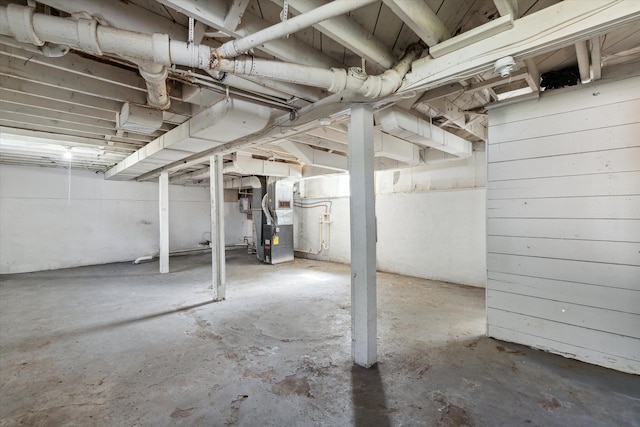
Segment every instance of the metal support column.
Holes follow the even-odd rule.
[[[213,297],[214,301],[221,301],[225,299],[226,285],[225,258],[224,214],[224,193],[223,170],[223,157],[220,155],[210,155],[210,183],[211,205],[211,235],[212,257],[212,279]]]
[[[369,368],[377,362],[377,313],[376,290],[376,226],[374,192],[374,174],[373,115],[371,107],[367,105],[358,105],[351,108],[351,123],[348,136],[349,144],[350,208],[351,274],[352,355],[355,364]]]
[[[168,172],[161,172],[159,179],[159,223],[160,227],[159,234],[160,239],[159,244],[160,248],[159,253],[159,259],[160,273],[169,273],[169,179]]]

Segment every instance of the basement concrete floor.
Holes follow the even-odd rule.
[[[301,259],[278,266],[263,265],[243,251],[228,252],[228,286],[226,302],[210,303],[210,255],[171,258],[172,273],[160,276],[156,262],[139,265],[124,263],[25,274],[0,276],[1,344],[0,425],[50,426],[69,425],[163,426],[168,425],[389,426],[640,426],[640,378],[484,337],[484,290],[384,273],[379,273],[379,364],[370,370],[353,366],[350,357],[350,287],[348,266]]]

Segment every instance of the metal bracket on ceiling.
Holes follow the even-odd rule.
[[[194,41],[195,33],[195,20],[193,17],[189,17],[188,40],[188,47],[190,55],[190,69],[193,69],[195,66],[195,45]]]
[[[284,0],[283,6],[283,10],[281,11],[280,16],[282,22],[286,22],[288,18],[288,0]],[[290,37],[289,36],[287,33],[286,38]]]

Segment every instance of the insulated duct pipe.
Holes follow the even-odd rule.
[[[378,0],[334,0],[324,5],[307,12],[286,20],[240,39],[228,41],[214,51],[215,57],[219,59],[235,57],[265,43],[288,35],[298,31],[312,26],[317,23],[349,12],[377,1]]]
[[[0,7],[0,34],[12,36],[19,41],[41,46],[46,42],[59,43],[98,56],[108,53],[128,58],[134,58],[145,63],[153,63],[167,67],[173,64],[227,72],[232,74],[257,76],[322,88],[335,92],[349,90],[370,98],[384,97],[398,90],[413,61],[420,56],[423,48],[418,45],[411,46],[396,66],[380,75],[372,76],[366,74],[362,69],[355,67],[348,69],[325,69],[275,61],[258,59],[246,56],[231,60],[217,57],[214,49],[204,45],[195,45],[180,41],[170,40],[168,35],[157,33],[150,35],[99,25],[96,19],[75,18],[63,18],[40,14],[35,14],[33,8],[11,4],[6,7]],[[153,89],[161,89],[154,77],[150,83]],[[152,97],[162,99],[161,95],[156,94]]]

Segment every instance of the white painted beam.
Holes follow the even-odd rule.
[[[106,136],[110,137],[114,140],[118,140],[117,135],[117,131],[76,123],[61,121],[51,118],[44,117],[5,111],[0,116],[0,121],[7,123],[13,123],[17,125],[8,127],[15,127],[26,128],[37,130],[38,128],[55,133],[65,133],[78,136],[93,138],[100,138],[106,141]],[[120,138],[120,140],[127,139],[129,143],[134,143],[140,145],[152,141],[152,137],[143,136],[135,134],[128,134],[126,138]]]
[[[91,95],[87,95],[73,92],[68,90],[53,86],[49,86],[41,83],[0,75],[0,90],[5,91],[10,91],[16,93],[28,93],[29,95],[38,97],[48,101],[49,100],[67,103],[81,108],[86,105],[102,110],[114,113],[120,111],[122,106],[122,102],[120,102]]]
[[[38,140],[50,142],[56,144],[72,143],[74,145],[81,145],[89,147],[96,147],[105,146],[104,139],[80,137],[69,135],[32,130],[6,127],[0,126],[0,135],[13,139],[17,139],[25,141],[34,140]],[[123,154],[129,153],[131,149],[137,148],[131,144],[118,142],[111,146],[106,147],[110,150]]]
[[[213,301],[223,301],[226,297],[226,276],[225,253],[224,218],[224,192],[223,169],[223,156],[214,154],[210,156],[210,189],[211,211],[211,237],[212,259],[212,279]]]
[[[4,76],[45,85],[60,89],[64,89],[79,95],[95,96],[119,102],[119,103],[128,102],[145,105],[147,101],[146,89],[133,87],[124,85],[117,81],[108,81],[85,74],[77,74],[65,69],[53,68],[48,65],[14,55],[8,56],[0,49],[0,74]],[[168,110],[178,114],[191,115],[191,105],[172,99],[172,107]]]
[[[587,2],[579,0],[566,0],[514,21],[514,28],[467,46],[438,58],[427,57],[414,61],[412,65],[412,72],[407,75],[401,90],[425,90],[465,78],[470,75],[491,71],[496,60],[511,55],[518,61],[569,46],[582,39],[587,39],[616,29],[640,19],[640,2],[634,1],[613,2],[606,0],[592,0]]]
[[[89,106],[82,106],[39,97],[35,94],[19,92],[9,91],[0,86],[0,98],[3,102],[12,103],[17,105],[28,106],[45,109],[56,112],[68,113],[84,117],[101,120],[113,121],[112,129],[114,127],[116,118],[115,111],[107,111]]]
[[[388,7],[430,47],[450,38],[450,33],[442,22],[428,5],[422,0],[383,0],[384,4]]]
[[[518,0],[493,0],[496,7],[498,11],[501,16],[510,15],[512,16],[514,20],[518,18],[519,14]]]
[[[530,87],[534,92],[540,90],[540,74],[538,69],[533,59],[529,58],[524,60],[524,62],[527,68],[528,73],[525,78]]]
[[[376,226],[374,190],[373,114],[370,105],[360,104],[351,108],[351,124],[349,132],[350,213],[351,267],[351,305],[352,327],[352,356],[356,364],[369,368],[377,362],[377,312],[376,289]]]
[[[592,38],[590,42],[591,50],[591,64],[593,76],[593,80],[600,80],[602,73],[602,48],[601,44],[602,36],[597,36]]]
[[[57,0],[39,0],[38,2],[52,7],[70,14],[81,12],[86,12],[93,16],[106,21],[109,25],[126,30],[140,32],[149,34],[159,32],[170,35],[173,40],[187,41],[188,33],[186,28],[170,19],[164,17],[160,15],[151,15],[149,11],[131,2],[124,1],[85,0],[79,1]]]
[[[169,181],[167,172],[160,173],[159,182],[159,234],[160,238],[159,243],[159,263],[160,273],[169,273]]]
[[[464,47],[474,44],[481,40],[483,40],[500,33],[513,28],[513,20],[511,15],[506,15],[474,28],[459,35],[449,39],[430,48],[429,53],[434,58],[440,57]]]
[[[233,0],[232,4],[225,17],[223,23],[224,28],[228,30],[233,31],[236,29],[242,18],[247,7],[251,0]]]

